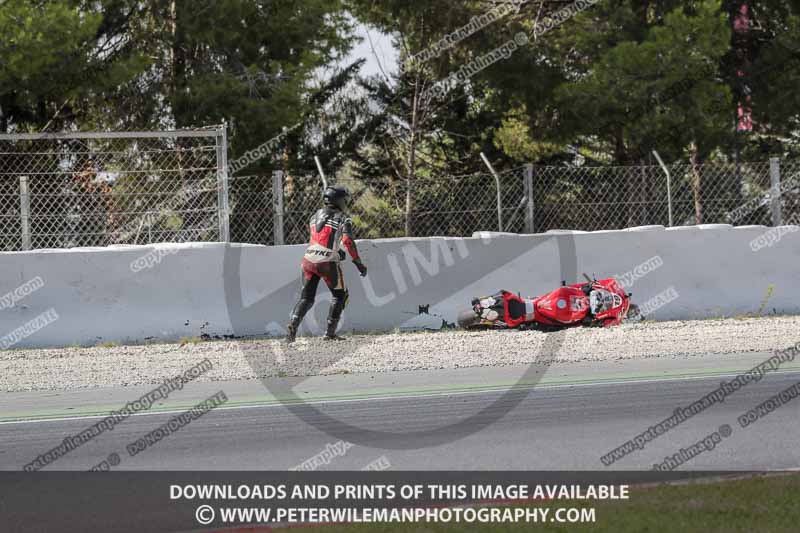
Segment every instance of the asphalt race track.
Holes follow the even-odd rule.
[[[798,398],[742,429],[736,417],[800,380],[800,365],[793,361],[739,390],[606,468],[599,457],[672,414],[677,407],[686,407],[743,371],[770,357],[766,352],[713,357],[574,364],[550,367],[536,386],[521,385],[509,396],[508,390],[525,369],[520,367],[487,368],[333,376],[296,380],[294,391],[309,403],[287,405],[275,400],[259,381],[193,383],[147,413],[134,416],[47,466],[47,470],[87,470],[116,452],[121,460],[113,469],[157,470],[286,470],[328,449],[330,453],[319,469],[361,469],[373,461],[394,470],[504,469],[563,470],[645,469],[729,424],[731,431],[716,447],[693,458],[681,469],[735,470],[792,469],[800,466]],[[0,428],[0,469],[17,470],[70,435],[76,435],[100,419],[98,415],[120,407],[152,387],[126,387],[59,392],[3,393]],[[230,401],[132,457],[125,447],[184,410],[222,389]],[[460,424],[445,441],[422,447],[426,440],[418,434],[465,420],[488,406],[469,429]],[[345,448],[340,440],[355,443]]]

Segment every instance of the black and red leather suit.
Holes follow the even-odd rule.
[[[346,258],[345,252],[339,248],[343,245],[363,275],[366,270],[361,263],[357,248],[352,236],[352,220],[339,209],[331,205],[327,205],[312,216],[309,223],[310,241],[302,260],[303,284],[300,299],[294,309],[290,323],[296,329],[309,309],[313,306],[320,278],[326,283],[333,297],[328,317],[327,338],[335,337],[335,331],[348,299],[348,292],[345,284],[340,262]]]

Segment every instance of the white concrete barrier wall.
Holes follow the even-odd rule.
[[[575,283],[582,272],[601,277],[616,275],[627,282],[635,303],[649,302],[649,317],[658,320],[708,318],[754,313],[800,313],[800,228],[733,227],[716,225],[667,229],[659,227],[586,233],[568,232],[534,235],[485,234],[474,238],[389,239],[358,242],[370,275],[361,279],[349,260],[343,265],[351,296],[341,327],[343,331],[383,331],[454,322],[458,311],[469,307],[471,298],[504,289],[533,296],[557,287],[562,279]],[[3,253],[0,265],[0,347],[91,345],[106,342],[130,342],[198,336],[281,334],[300,289],[299,265],[304,245],[273,247],[211,243],[192,243]],[[305,332],[319,334],[324,328],[330,295],[321,283],[316,305],[303,324]]]

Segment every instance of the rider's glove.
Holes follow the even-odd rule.
[[[346,259],[346,255],[344,251],[342,250],[338,250],[339,259],[340,261],[344,261]]]
[[[362,263],[360,259],[354,259],[353,262],[362,277],[365,277],[367,274],[367,267]]]

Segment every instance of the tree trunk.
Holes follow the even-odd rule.
[[[185,7],[179,0],[172,0],[170,4],[170,27],[172,35],[172,41],[170,50],[171,88],[173,96],[172,101],[174,119],[176,128],[184,127],[183,105],[178,105],[179,100],[185,87],[187,57],[186,59],[185,40],[185,30],[183,26],[183,11]]]
[[[3,134],[7,133],[8,125],[8,120],[6,115],[4,111],[2,103],[0,103],[0,133],[4,133]]]
[[[643,159],[639,161],[641,166],[640,173],[640,210],[639,225],[644,226],[650,224],[651,213],[649,211],[650,187],[651,181],[647,166],[644,166],[648,163]]]
[[[172,41],[170,51],[170,64],[172,103],[172,111],[176,129],[183,127],[185,123],[182,102],[179,106],[185,86],[186,74],[186,61],[185,42],[182,16],[184,6],[179,4],[179,0],[171,0],[170,5],[170,27],[172,35]],[[184,171],[183,150],[179,149],[175,152],[182,189],[187,187],[187,177]],[[177,147],[183,148],[189,145],[184,139],[177,138],[176,143]]]
[[[412,187],[415,178],[416,162],[416,148],[419,93],[420,80],[418,70],[415,77],[410,133],[410,142],[407,166],[406,190],[405,209],[405,235],[410,238],[412,229],[412,210],[413,206]]]
[[[631,224],[634,211],[634,204],[625,206],[613,215],[607,214],[603,215],[604,222],[604,226],[609,227],[622,228],[629,227],[636,224]],[[624,166],[628,165],[630,160],[627,147],[625,146],[624,135],[624,126],[620,124],[616,126],[614,133],[614,156],[618,165]],[[620,194],[622,198],[633,198],[634,184],[638,177],[625,174],[621,180],[620,189]],[[595,228],[589,228],[587,225],[587,229],[597,229]]]
[[[626,165],[628,161],[628,155],[624,140],[624,126],[621,124],[617,124],[614,130],[614,157],[618,165]]]

